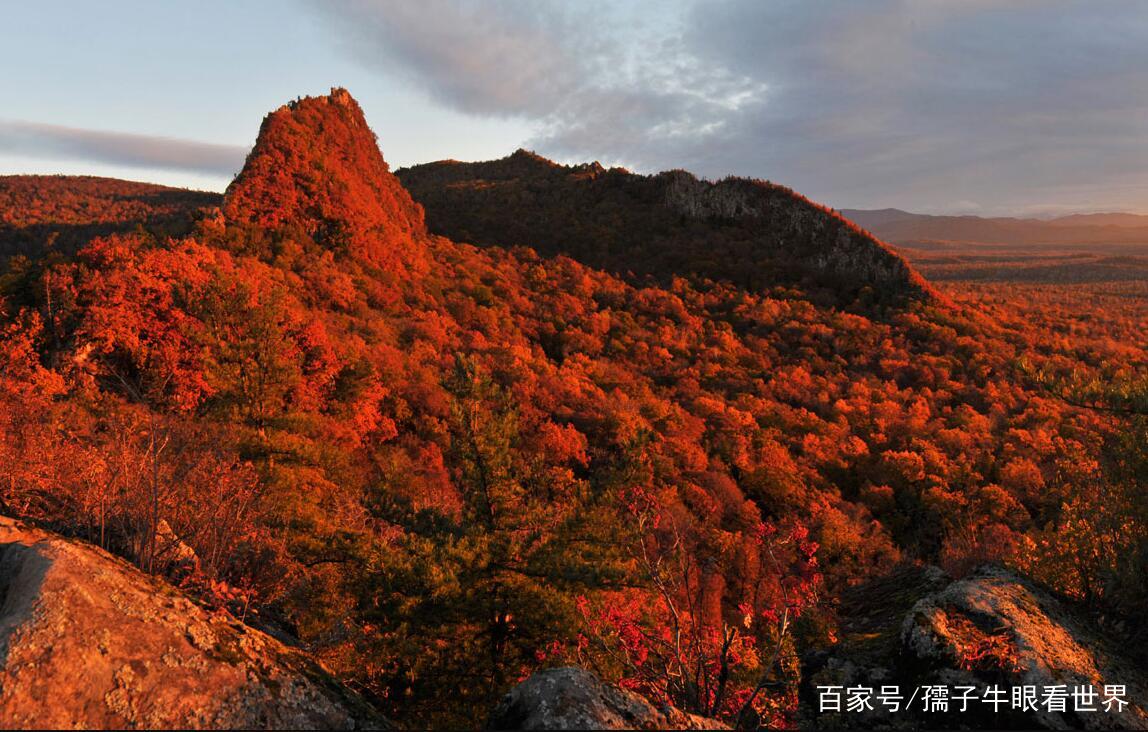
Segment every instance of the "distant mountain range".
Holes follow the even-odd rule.
[[[881,239],[898,244],[922,247],[943,246],[948,243],[970,243],[1011,246],[1052,245],[1112,245],[1143,244],[1148,242],[1148,216],[1124,213],[1077,214],[1047,220],[1016,218],[985,218],[974,216],[944,216],[919,214],[889,208],[876,210],[844,209],[842,214]]]

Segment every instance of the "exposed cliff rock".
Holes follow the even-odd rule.
[[[225,615],[209,613],[169,587],[95,548],[0,517],[0,719],[5,727],[72,728],[290,728],[353,729],[389,726],[365,702],[339,686],[311,659]]]
[[[709,183],[681,170],[646,176],[590,164],[564,167],[521,149],[505,159],[478,163],[440,162],[399,170],[397,175],[426,210],[429,228],[436,233],[481,245],[530,246],[547,255],[565,254],[597,268],[665,279],[675,276],[694,276],[725,281],[756,290],[796,286],[827,304],[864,307],[939,297],[900,256],[838,214],[785,188],[762,181],[734,178]]]
[[[905,260],[883,244],[857,229],[839,215],[816,205],[787,190],[761,182],[739,178],[730,178],[714,183],[699,180],[687,172],[676,171],[662,175],[667,179],[666,200],[668,206],[694,219],[748,221],[761,233],[763,245],[789,255],[803,257],[805,266],[839,284],[891,289],[902,294],[922,295],[931,291]]]
[[[332,89],[329,96],[306,97],[281,107],[264,118],[257,140],[241,172],[226,191],[223,210],[229,221],[251,224],[273,230],[285,226],[297,226],[329,248],[389,269],[417,268],[421,263],[415,241],[425,233],[422,209],[390,172],[359,105],[345,89]]]
[[[1010,686],[1033,686],[1040,689],[1055,685],[1092,686],[1101,691],[1107,685],[1124,685],[1130,705],[1120,712],[1116,706],[1107,712],[1081,713],[1050,711],[1039,705],[1026,718],[1042,728],[1057,729],[1070,727],[1148,729],[1145,703],[1148,698],[1148,676],[1120,655],[1118,645],[1098,631],[1091,619],[1078,612],[1033,583],[1003,569],[988,567],[971,577],[956,582],[918,602],[903,622],[901,636],[905,649],[936,677],[952,684],[982,685],[1000,679]]]
[[[1123,655],[1117,641],[1103,632],[1086,612],[1027,579],[999,567],[985,567],[967,578],[951,582],[936,568],[902,570],[882,580],[851,590],[842,601],[842,641],[835,650],[806,658],[802,708],[806,719],[819,727],[906,729],[920,726],[1067,729],[1148,729],[1148,674]],[[885,685],[899,687],[907,701],[915,688],[946,686],[951,696],[958,687],[975,687],[974,698],[980,700],[988,687],[1001,688],[1007,697],[1000,707],[974,699],[963,712],[954,699],[945,711],[924,711],[920,692],[912,707],[895,713],[878,703],[873,710],[820,714],[819,686],[878,688]],[[1096,711],[1075,711],[1071,692],[1077,687],[1093,687],[1099,695],[1092,703]],[[1106,712],[1102,692],[1109,685],[1124,685],[1127,707],[1112,704]],[[1044,689],[1064,685],[1068,699],[1063,712],[1044,702]],[[1013,709],[1013,687],[1033,687],[1036,691],[1036,704]]]
[[[639,695],[603,682],[594,673],[575,667],[549,669],[537,672],[509,692],[490,719],[489,728],[497,730],[725,729],[729,728],[716,721],[685,713],[672,707],[658,707]]]

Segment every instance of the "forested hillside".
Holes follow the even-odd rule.
[[[1008,326],[938,293],[893,252],[834,213],[775,186],[735,180],[709,185],[679,171],[648,178],[586,166],[564,169],[521,153],[489,165],[441,164],[392,176],[354,99],[337,89],[330,96],[300,99],[268,115],[246,166],[219,204],[208,195],[77,178],[11,182],[3,220],[25,238],[0,272],[0,493],[3,510],[94,541],[266,629],[296,638],[391,717],[415,726],[474,724],[513,683],[544,666],[574,663],[683,710],[747,725],[785,723],[795,708],[800,653],[836,643],[835,603],[842,590],[908,561],[934,562],[957,575],[984,561],[1004,562],[1094,606],[1123,613],[1143,590],[1143,449],[1122,415],[1139,367],[1073,340]],[[66,249],[49,243],[64,224],[76,239]]]
[[[619,168],[605,169],[599,165],[561,166],[522,149],[504,159],[479,163],[438,162],[401,170],[397,175],[427,209],[431,230],[459,241],[498,246],[527,245],[547,255],[565,254],[591,266],[622,275],[629,273],[651,277],[664,286],[674,276],[695,276],[734,284],[751,291],[799,285],[806,299],[854,310],[935,297],[931,288],[887,247],[841,216],[780,185],[732,177],[712,184],[680,170],[645,177]]]
[[[220,202],[217,194],[168,188],[157,185],[86,176],[0,176],[0,260],[13,255],[41,256],[53,252],[70,254],[95,236],[136,231],[139,227],[159,236],[181,235],[190,231],[193,216],[197,209]]]

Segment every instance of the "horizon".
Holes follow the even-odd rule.
[[[1085,3],[1056,0],[1060,14],[1026,3],[883,2],[857,7],[841,1],[816,7],[732,0],[704,6],[694,0],[614,6],[502,2],[483,8],[467,0],[438,0],[415,7],[385,0],[330,6],[304,0],[172,8],[125,0],[98,7],[62,0],[15,8],[0,59],[22,72],[4,79],[8,107],[0,117],[0,172],[7,174],[88,174],[220,192],[238,171],[263,116],[288,100],[344,85],[358,98],[393,168],[451,158],[466,161],[497,159],[522,146],[563,164],[597,160],[646,174],[679,167],[706,178],[735,175],[776,181],[836,209],[899,209],[926,214],[1030,218],[1101,212],[1148,213],[1148,117],[1137,94],[1148,66],[1148,5],[1117,1],[1097,15]]]
[[[195,6],[114,0],[111,9],[65,0],[12,9],[0,60],[21,64],[0,83],[9,105],[0,114],[0,712],[0,727],[83,729],[632,729],[1148,728],[1148,214],[1148,98],[1148,5],[1114,0],[1099,13],[1062,0],[687,0],[542,4],[532,0],[288,0]]]
[[[1143,216],[1148,220],[1148,214],[1130,211],[1108,210],[1088,210],[1051,213],[1043,215],[1037,214],[1019,215],[1001,214],[986,216],[968,213],[926,212],[906,210],[895,206],[877,208],[833,207],[837,212],[856,211],[870,213],[886,211],[895,211],[913,216],[945,217],[987,219],[1008,219],[1043,222],[1078,216],[1100,216],[1123,215]],[[153,185],[204,193],[216,193],[222,195],[226,192],[227,185],[219,188],[196,188],[136,177],[122,177],[79,172],[71,173],[49,172],[14,173],[0,172],[0,178],[24,176],[65,177],[91,177]],[[449,161],[458,162],[487,162],[479,160],[459,160],[455,158],[444,158],[439,160],[415,162],[405,166],[390,165],[392,171],[424,164]],[[701,180],[712,181],[716,178],[697,176]],[[588,163],[599,161],[584,161]]]

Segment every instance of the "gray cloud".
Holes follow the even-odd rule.
[[[32,122],[0,120],[0,152],[25,156],[96,161],[128,167],[182,171],[230,176],[242,167],[248,148],[237,146],[208,143],[166,137],[92,130]]]
[[[558,41],[578,35],[578,28],[567,16],[540,4],[499,0],[488,3],[447,0],[431,0],[415,3],[385,0],[354,0],[339,4],[316,2],[315,8],[336,23],[352,55],[383,73],[407,75],[440,101],[466,112],[499,116],[545,117],[567,96],[577,91],[587,70],[568,43]],[[586,49],[592,54],[601,47]]]
[[[354,57],[380,74],[402,74],[441,103],[470,114],[523,119],[536,123],[538,137],[528,142],[549,154],[561,157],[599,157],[607,161],[638,164],[664,159],[666,151],[683,142],[714,139],[731,118],[760,101],[766,89],[759,82],[720,67],[702,64],[682,45],[681,14],[668,18],[649,11],[656,6],[628,8],[597,0],[573,4],[540,3],[529,0],[429,0],[418,4],[396,0],[358,0],[347,3],[312,2],[314,9],[328,21]]]
[[[355,57],[377,73],[402,74],[441,103],[466,113],[526,120],[538,131],[531,144],[544,154],[566,159],[599,159],[648,170],[682,166],[711,177],[731,173],[771,178],[837,206],[897,206],[927,210],[977,210],[990,213],[1038,208],[1143,208],[1148,190],[1148,5],[1140,0],[941,0],[695,0],[565,4],[512,0],[479,3],[471,0],[355,0],[346,4],[314,3]]]
[[[728,150],[696,151],[710,165],[762,165],[798,187],[833,201],[939,209],[977,206],[993,212],[1045,205],[1140,206],[1148,187],[1148,101],[1140,91],[1148,87],[1148,4],[1116,0],[1103,4],[1063,1],[875,0],[864,4],[840,0],[810,4],[731,2],[696,13],[689,42],[696,53],[735,72],[774,78],[773,111],[750,121],[732,136]],[[747,139],[762,140],[765,149],[747,159],[733,152]],[[1117,192],[1111,184],[1118,179],[1125,185]]]

